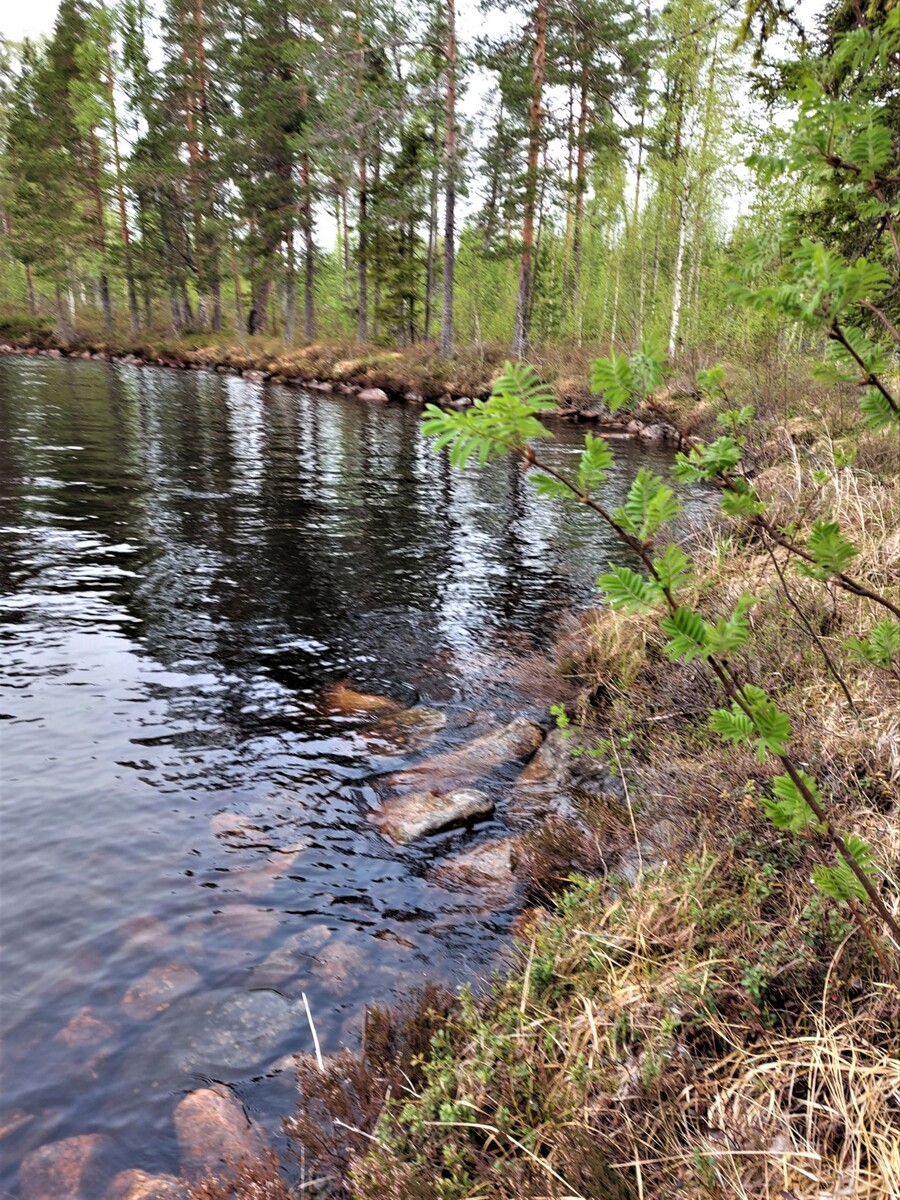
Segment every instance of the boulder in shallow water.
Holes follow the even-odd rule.
[[[372,387],[360,391],[358,399],[365,401],[387,402],[389,398],[386,392],[382,388]]]
[[[130,986],[123,997],[122,1008],[126,1015],[138,1020],[150,1020],[166,1009],[177,998],[194,990],[203,982],[200,974],[187,963],[171,962],[153,968]]]
[[[25,1155],[20,1168],[20,1186],[21,1200],[94,1200],[103,1195],[107,1184],[113,1173],[113,1141],[109,1136],[97,1134],[86,1134],[43,1145]]]
[[[473,789],[458,789],[447,792],[412,792],[386,800],[374,818],[381,831],[397,843],[404,844],[454,827],[476,818],[491,816],[495,804],[486,793]]]
[[[380,718],[365,730],[365,734],[394,743],[399,748],[410,750],[421,750],[427,747],[446,726],[447,718],[445,714],[436,709],[425,707],[412,707]]]
[[[104,1020],[86,1007],[78,1011],[70,1020],[55,1036],[53,1040],[71,1049],[80,1048],[94,1048],[114,1037],[118,1031],[117,1027]]]
[[[430,758],[412,767],[389,776],[383,781],[387,786],[395,788],[420,786],[424,783],[432,785],[426,790],[438,792],[477,780],[499,767],[531,755],[543,743],[544,735],[539,726],[523,718],[516,718],[504,727],[484,734],[465,743],[458,748]]]
[[[352,687],[348,681],[338,681],[327,689],[323,696],[323,703],[327,711],[344,715],[384,715],[400,712],[404,706],[386,696],[361,692]]]
[[[134,1169],[121,1172],[114,1178],[102,1200],[187,1200],[187,1188],[184,1182],[171,1175],[151,1175],[139,1169]]]
[[[296,1035],[307,1030],[303,1008],[275,991],[262,989],[247,991],[232,987],[190,994],[178,1000],[146,1028],[147,1032],[134,1046],[122,1068],[122,1077],[128,1080],[146,1079],[147,1063],[153,1063],[157,1075],[203,1076],[226,1081],[244,1077],[246,1073],[264,1066],[289,1048]]]
[[[197,1177],[209,1173],[220,1173],[223,1167],[233,1167],[243,1158],[254,1157],[261,1153],[265,1146],[264,1139],[253,1126],[239,1103],[227,1088],[219,1086],[212,1088],[204,1088],[191,1092],[180,1101],[174,1110],[174,1125],[179,1148],[182,1172],[189,1177]]]
[[[276,988],[284,985],[286,981],[303,972],[308,977],[311,972],[312,960],[332,937],[333,930],[322,922],[290,935],[254,968],[249,978],[250,985],[255,988]]]
[[[444,888],[475,889],[486,892],[493,903],[502,906],[510,903],[515,893],[517,881],[513,870],[518,837],[503,837],[489,840],[449,857],[432,871],[431,877]]]

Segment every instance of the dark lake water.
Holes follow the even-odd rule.
[[[324,1050],[354,1042],[365,1004],[391,1001],[424,979],[484,981],[508,940],[514,912],[435,879],[431,869],[446,853],[503,831],[504,777],[494,780],[499,815],[479,827],[400,849],[381,836],[370,820],[377,775],[413,761],[416,750],[375,736],[363,720],[329,712],[322,693],[337,681],[439,710],[448,722],[432,747],[439,750],[520,714],[547,722],[547,699],[530,686],[565,611],[593,604],[593,580],[613,552],[604,529],[590,514],[540,502],[513,463],[458,474],[433,454],[419,432],[420,412],[220,376],[5,356],[0,361],[0,793],[2,800],[2,1087],[0,1196],[18,1196],[17,1166],[23,1154],[44,1142],[87,1132],[110,1133],[124,1166],[163,1171],[178,1167],[171,1108],[182,1094],[212,1078],[231,1084],[250,1111],[271,1122],[289,1101],[290,1073],[280,1069],[285,1053],[313,1048],[298,998],[306,992]],[[606,499],[616,503],[641,462],[666,462],[621,441]],[[552,454],[563,463],[576,452],[580,431],[563,425]],[[157,1005],[147,985],[161,974],[171,991]],[[706,502],[694,495],[687,510],[699,515]]]

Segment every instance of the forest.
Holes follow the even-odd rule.
[[[266,851],[246,872],[272,901],[236,906],[214,878],[186,935],[157,923],[186,960],[166,963],[162,1005],[200,1002],[213,921],[232,904],[232,940],[314,915],[315,951],[271,953],[247,978],[299,987],[315,1050],[292,1057],[292,1112],[266,1140],[228,1089],[181,1090],[159,1141],[167,1152],[105,1167],[104,1189],[66,1188],[44,1168],[74,1138],[22,1141],[23,1200],[290,1200],[309,1194],[369,1200],[894,1200],[900,1193],[900,12],[897,0],[828,0],[813,12],[780,0],[103,0],[61,0],[53,30],[41,40],[0,43],[0,371],[9,368],[9,484],[11,580],[22,589],[112,502],[111,554],[142,554],[90,601],[136,589],[135,658],[152,648],[141,623],[188,601],[203,582],[202,633],[160,653],[165,681],[226,656],[229,705],[215,744],[232,768],[277,731],[277,805],[304,814],[323,748],[338,746],[342,772],[375,726],[399,737],[389,769],[348,798],[346,773],[326,795],[376,864],[360,885],[322,884],[328,904],[365,908],[353,933],[400,972],[424,920],[428,960],[450,926],[427,907],[459,844],[384,834],[411,781],[462,772],[464,815],[437,827],[483,858],[468,859],[466,933],[499,928],[508,952],[489,981],[481,960],[447,990],[423,970],[392,1006],[366,1003],[360,1031],[321,1050],[307,994],[325,978],[324,1020],[342,1018],[352,986],[370,973],[297,893],[263,819],[219,808],[203,825],[213,852]],[[454,642],[430,657],[429,702],[405,679],[367,691],[352,671],[399,664],[450,595]],[[598,523],[610,561],[591,562],[590,601],[552,609],[589,554],[581,520]],[[143,976],[87,1032],[112,1045]],[[422,905],[378,910],[402,860]],[[442,751],[405,767],[425,712]],[[327,645],[329,619],[360,618],[343,659]],[[118,765],[151,774],[161,744],[155,733]],[[184,1102],[202,1109],[203,1157],[177,1125]],[[289,780],[304,718],[314,733],[301,786]],[[244,677],[246,641],[273,634],[252,685]],[[506,691],[503,728],[467,676]],[[27,550],[28,522],[51,525],[44,558]],[[324,596],[312,633],[291,605]],[[203,762],[203,718],[178,764]],[[100,483],[86,482],[93,437],[103,443]],[[274,716],[265,705],[292,684],[292,702]],[[414,566],[427,582],[427,600],[411,600]],[[496,752],[524,724],[527,746]],[[499,844],[505,901],[492,891]],[[423,791],[429,819],[445,792]],[[307,834],[289,846],[303,869]]]
[[[747,20],[734,4],[719,8],[710,0],[674,0],[658,8],[599,0],[490,4],[483,18],[473,3],[460,15],[454,3],[304,3],[262,0],[92,3],[64,0],[49,39],[4,47],[0,211],[3,229],[2,302],[8,309],[53,317],[61,333],[94,322],[106,335],[264,333],[286,342],[340,339],[394,346],[435,342],[446,359],[456,345],[503,345],[517,355],[551,342],[638,344],[645,336],[669,348],[746,339],[754,332],[724,292],[728,263],[790,205],[806,211],[809,222],[838,230],[842,214],[817,210],[810,179],[797,170],[765,174],[746,165],[748,157],[777,154],[798,80],[798,62],[820,59],[853,14],[850,4],[833,6],[804,37],[788,23],[770,40],[771,12]]]

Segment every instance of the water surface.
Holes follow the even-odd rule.
[[[327,712],[321,695],[335,681],[438,709],[447,719],[437,750],[520,714],[545,721],[548,697],[537,688],[543,654],[566,611],[593,603],[593,579],[614,551],[596,518],[538,500],[514,463],[456,474],[420,436],[418,411],[224,377],[85,362],[0,358],[0,752],[2,756],[2,1062],[4,1150],[0,1194],[17,1196],[16,1167],[22,1154],[46,1141],[89,1131],[113,1135],[124,1167],[171,1171],[178,1164],[170,1111],[180,1095],[212,1078],[227,1081],[263,1120],[288,1103],[284,1053],[312,1048],[308,1025],[288,1005],[306,991],[325,1050],[354,1040],[365,1004],[389,1001],[428,977],[451,982],[485,979],[506,941],[514,912],[437,882],[429,870],[447,852],[503,831],[503,779],[497,780],[498,816],[491,822],[400,851],[377,833],[367,811],[378,802],[376,776],[411,761],[412,749],[373,738],[360,720]],[[616,503],[646,454],[620,441],[606,500]],[[178,998],[155,1016],[134,985],[162,968]],[[581,434],[563,425],[553,454],[562,464],[574,454]],[[295,968],[290,978],[269,969],[279,947]],[[246,1028],[262,1015],[268,1030],[256,1043]]]

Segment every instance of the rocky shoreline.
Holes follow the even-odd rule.
[[[85,344],[43,346],[5,342],[0,344],[0,355],[10,355],[104,362],[135,367],[155,367],[239,377],[256,384],[268,383],[298,387],[311,391],[351,396],[368,403],[402,403],[415,406],[434,403],[440,407],[465,410],[477,399],[487,399],[489,391],[471,395],[452,388],[438,392],[427,386],[416,388],[381,367],[375,372],[366,358],[341,360],[314,373],[291,369],[274,355],[255,356],[241,351],[213,352],[206,348],[158,353],[150,347],[120,352]],[[679,447],[682,437],[675,425],[660,418],[658,414],[630,414],[628,421],[617,420],[593,403],[595,398],[569,394],[559,388],[560,406],[540,413],[543,419],[593,424],[607,437],[632,438],[648,445]],[[368,377],[373,374],[377,380],[377,385]]]
[[[406,707],[386,696],[365,693],[344,680],[328,688],[321,697],[322,711],[360,721],[361,732],[380,741],[395,740],[413,753],[409,766],[374,778],[379,799],[367,816],[385,839],[400,849],[453,829],[466,831],[466,844],[453,843],[429,866],[429,876],[441,886],[472,892],[493,909],[514,909],[526,921],[572,870],[606,872],[611,866],[625,879],[636,870],[635,853],[646,863],[666,853],[666,829],[647,824],[647,836],[629,849],[614,837],[599,845],[586,816],[603,808],[609,815],[607,830],[633,821],[621,779],[600,759],[583,752],[580,736],[560,728],[549,731],[521,716],[458,740],[450,748],[429,753],[429,747],[447,723],[443,713],[418,705]],[[211,1082],[239,1066],[291,1076],[297,1060],[283,1045],[313,1022],[303,993],[297,990],[298,971],[311,959],[340,986],[345,971],[359,968],[324,926],[312,926],[271,953],[250,977],[251,990],[204,991],[201,977],[188,962],[174,961],[151,969],[128,989],[120,1004],[123,1020],[157,1031],[158,1053],[163,1055],[174,1031],[170,1021],[191,1012],[196,1033],[180,1051],[192,1073],[211,1081],[173,1099],[172,1121],[181,1175],[151,1173],[135,1165],[124,1169],[112,1136],[86,1132],[40,1145],[24,1154],[19,1175],[22,1200],[49,1200],[62,1195],[78,1200],[186,1200],[197,1181],[209,1176],[226,1177],[244,1158],[257,1161],[272,1148],[266,1129],[248,1116],[237,1093],[224,1082]],[[99,1062],[115,1041],[116,1029],[84,1008],[58,1036]],[[224,810],[211,819],[213,834],[229,845],[248,834],[246,817]],[[478,837],[479,824],[498,815],[504,827],[500,834]]]

